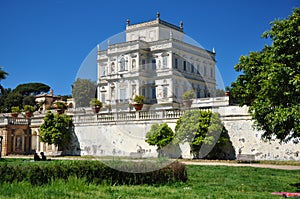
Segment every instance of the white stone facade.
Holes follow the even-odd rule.
[[[135,95],[143,95],[146,99],[145,104],[157,104],[171,108],[176,108],[182,101],[181,95],[188,90],[194,89],[197,98],[211,97],[215,95],[216,82],[215,77],[215,53],[207,51],[202,48],[192,45],[184,41],[184,34],[182,24],[178,27],[160,19],[159,15],[152,21],[131,25],[128,19],[126,29],[126,42],[109,45],[107,49],[101,50],[99,47],[97,60],[98,66],[98,97],[104,104],[114,108],[128,110],[128,104],[133,103],[133,99]]]

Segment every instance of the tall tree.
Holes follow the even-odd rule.
[[[75,102],[76,107],[88,107],[91,99],[96,97],[97,93],[97,89],[96,82],[94,82],[88,79],[81,79],[79,78],[73,83],[72,88],[72,95],[75,101]]]
[[[6,106],[7,96],[11,93],[11,89],[9,87],[8,89],[4,89],[4,91],[0,96],[0,110],[1,114],[3,112],[10,112],[11,105],[7,106],[9,107]]]
[[[188,142],[190,146],[191,152],[195,158],[202,158],[209,154],[213,149],[217,145],[221,145],[225,144],[228,140],[227,131],[223,125],[220,119],[220,115],[218,113],[214,113],[209,111],[190,110],[192,111],[187,111],[177,120],[175,128],[175,138],[174,138],[176,142],[183,143]]]
[[[50,111],[48,111],[44,117],[44,121],[40,127],[41,132],[40,135],[41,140],[49,144],[53,144],[56,146],[58,146],[59,150],[62,150],[66,148],[70,142],[71,138],[72,130],[72,121],[71,117],[65,114],[54,114]]]
[[[152,145],[157,146],[157,150],[159,155],[159,157],[163,156],[163,152],[162,149],[169,144],[170,144],[174,137],[174,133],[167,123],[164,123],[160,124],[153,124],[149,132],[147,132],[146,137],[146,142],[150,145]]]
[[[50,88],[51,87],[47,85],[42,83],[24,83],[26,84],[21,84],[16,87],[13,91],[16,92],[21,93],[23,96],[36,95],[43,93],[45,93],[49,92]]]
[[[22,94],[21,94],[17,92],[11,92],[8,94],[7,95],[5,99],[4,105],[5,111],[3,112],[9,112],[11,111],[11,107],[16,106],[18,106],[22,108],[23,97]]]
[[[8,74],[8,73],[3,70],[1,66],[0,68],[0,81],[4,79],[5,79]],[[3,95],[4,91],[4,89],[2,85],[0,83],[0,87],[1,95]]]
[[[231,91],[233,96],[239,100],[239,105],[249,105],[249,111],[254,119],[256,128],[264,131],[263,138],[270,139],[275,137],[285,142],[292,140],[299,143],[300,137],[300,48],[300,9],[295,9],[292,14],[285,19],[281,20],[276,20],[271,23],[271,30],[264,32],[262,36],[273,41],[271,46],[266,46],[259,52],[251,52],[246,56],[241,56],[238,64],[234,67],[236,71],[241,72],[236,81],[232,83],[232,87]]]

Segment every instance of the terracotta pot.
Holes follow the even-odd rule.
[[[192,104],[193,101],[191,100],[184,100],[183,102],[185,107],[188,108],[190,108]]]
[[[134,107],[136,111],[142,110],[143,106],[143,104],[133,104]]]
[[[97,107],[92,107],[93,112],[95,113],[99,113],[99,112],[101,108],[102,107],[95,106]]]
[[[11,113],[11,116],[16,118],[17,116],[18,118],[18,114],[20,113]]]
[[[31,112],[25,112],[26,119],[27,118],[29,118],[33,116],[33,113]]]
[[[66,111],[62,109],[61,109],[57,109],[57,113],[60,114],[62,114]]]

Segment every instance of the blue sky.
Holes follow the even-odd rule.
[[[208,1],[196,0],[174,1],[162,0],[134,0],[120,1],[112,0],[108,1],[92,0],[85,1],[81,0],[0,0],[0,64],[9,75],[1,84],[6,88],[15,88],[18,84],[32,82],[41,82],[50,85],[56,94],[71,94],[71,86],[84,59],[97,45],[107,38],[125,30],[126,19],[130,19],[132,24],[155,19],[156,12],[161,12],[161,19],[177,25],[182,19],[184,26],[184,30],[186,34],[198,42],[205,48],[209,50],[216,49],[217,66],[221,73],[225,87],[235,80],[238,74],[233,68],[241,55],[246,55],[251,51],[260,51],[265,44],[270,44],[268,40],[260,38],[261,34],[270,28],[270,22],[276,19],[282,19],[291,14],[293,8],[300,7],[300,0],[212,0]]]

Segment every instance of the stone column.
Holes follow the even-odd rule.
[[[0,136],[4,137],[2,139],[1,149],[2,148],[1,152],[1,156],[6,156],[7,154],[7,147],[8,149],[7,143],[8,145],[7,138],[7,128],[3,128],[2,131],[2,135]]]

